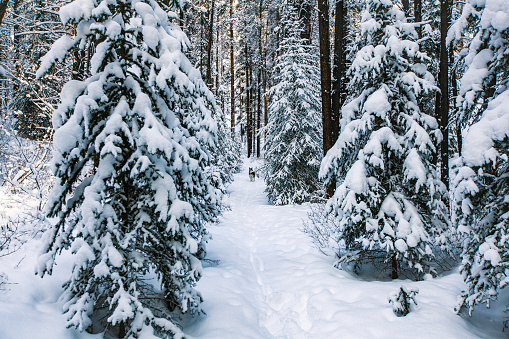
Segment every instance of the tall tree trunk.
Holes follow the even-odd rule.
[[[260,67],[257,72],[257,84],[256,88],[257,94],[257,106],[256,129],[256,152],[257,158],[260,158],[260,137],[259,133],[261,126],[261,112],[262,108],[261,95],[261,91],[262,89],[261,84],[262,70]],[[263,37],[262,35],[263,29],[263,0],[260,0],[259,5],[259,20],[260,24],[259,29],[259,54],[261,58],[263,55],[263,45],[262,41]],[[259,66],[263,65],[260,61]]]
[[[231,125],[231,129],[232,139],[235,135],[235,87],[234,89],[235,81],[234,56],[234,46],[233,23],[233,0],[230,0],[230,78],[230,105]]]
[[[251,109],[250,107],[251,121],[251,140],[252,145],[251,147],[253,156],[255,154],[256,150],[256,129],[255,131],[256,123],[256,110],[255,112],[256,88],[254,84],[256,84],[254,77],[253,70],[251,67],[250,72],[250,78],[251,76],[250,82],[251,84],[250,89]]]
[[[335,13],[336,11],[335,20],[334,53],[333,77],[332,84],[332,112],[331,116],[332,144],[335,143],[339,135],[340,110],[343,105],[346,98],[346,85],[345,87],[346,69],[345,41],[346,33],[346,20],[347,10],[343,0],[339,0],[336,2]]]
[[[396,257],[396,255],[393,255],[391,261],[392,265],[391,274],[391,279],[398,279],[398,263]]]
[[[438,122],[440,122],[441,98],[441,94],[440,92],[436,92],[435,97],[435,118],[436,118]],[[436,151],[433,155],[432,161],[435,166],[438,162],[439,154],[438,149],[440,149],[441,145],[436,145],[437,153]],[[439,82],[440,80],[440,72],[438,76]]]
[[[422,22],[422,0],[414,0],[414,21],[415,23],[419,23]],[[421,26],[416,26],[416,30],[418,35],[418,40],[422,39],[422,31]]]
[[[263,81],[264,95],[264,126],[267,126],[268,122],[268,107],[267,88],[267,72],[265,66],[265,60],[264,63]]]
[[[318,0],[319,16],[319,31],[320,53],[321,88],[322,104],[323,136],[323,147],[324,155],[332,147],[331,100],[331,83],[330,60],[330,49],[329,26],[329,9],[328,0]]]
[[[252,153],[252,120],[250,107],[251,103],[251,85],[250,72],[250,68],[248,64],[247,55],[248,50],[247,43],[245,47],[246,57],[246,113],[246,121],[247,143],[247,157],[250,158]]]
[[[403,11],[404,11],[406,17],[408,18],[410,14],[410,9],[409,0],[402,0]]]
[[[295,0],[295,4],[298,10],[299,18],[303,26],[303,30],[301,32],[301,38],[305,44],[311,44],[311,32],[312,22],[311,17],[312,11],[312,7],[309,0]]]
[[[1,24],[5,15],[9,0],[0,0],[0,24]]]
[[[207,47],[206,49],[207,55],[206,74],[207,84],[211,90],[213,85],[212,78],[212,54],[213,38],[214,14],[215,0],[211,0],[211,7],[209,11],[209,19],[208,36]]]
[[[441,94],[440,97],[440,108],[439,125],[443,138],[440,149],[441,159],[441,178],[446,187],[449,188],[449,172],[448,139],[449,108],[448,81],[448,51],[446,41],[449,19],[449,0],[440,0],[441,20],[440,30],[441,34],[440,43],[440,67],[439,82]]]
[[[329,18],[329,9],[328,0],[318,0],[319,34],[320,56],[321,85],[322,107],[323,140],[323,149],[324,155],[333,145],[332,141],[331,100],[331,81],[330,58]],[[327,189],[328,196],[332,196],[334,189],[333,185],[330,185]]]
[[[185,16],[184,18],[185,12],[185,4],[182,4],[182,6],[180,8],[179,14],[180,26],[183,31],[185,24],[184,26]],[[165,0],[165,2],[169,2],[169,0]]]
[[[219,94],[219,81],[220,75],[222,78],[222,66],[220,69],[219,64],[219,46],[216,46],[215,57],[216,68],[215,83],[215,93],[217,97]],[[217,30],[216,35],[216,40],[219,44],[220,37],[219,39],[219,30]],[[222,65],[222,56],[221,58],[221,67]]]
[[[261,97],[261,70],[258,71],[257,92],[257,108],[256,129],[256,150],[257,158],[260,158],[260,137],[259,133],[261,126],[261,110],[262,106]]]

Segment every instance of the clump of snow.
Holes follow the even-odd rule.
[[[384,119],[387,112],[391,111],[391,105],[388,100],[387,93],[384,87],[383,87],[369,95],[364,104],[364,109],[367,113],[371,114],[373,113],[379,116]]]
[[[470,127],[464,139],[463,150],[463,157],[467,165],[472,166],[480,166],[486,163],[492,163],[493,167],[497,166],[497,157],[502,156],[494,147],[494,141],[501,141],[505,138],[509,138],[509,107],[507,103],[509,102],[509,91],[508,89],[490,102],[480,121]]]
[[[41,64],[39,68],[36,73],[36,78],[38,79],[45,75],[57,60],[59,61],[63,61],[69,50],[75,45],[77,41],[73,39],[68,36],[64,35],[57,40],[52,46],[50,50],[47,54],[41,58]]]

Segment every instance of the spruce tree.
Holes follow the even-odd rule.
[[[507,271],[509,264],[509,245],[507,241],[509,229],[509,67],[509,8],[505,0],[481,2],[468,0],[463,9],[463,14],[451,29],[450,37],[460,40],[464,31],[475,29],[474,36],[469,45],[465,60],[466,70],[461,80],[460,89],[457,103],[460,121],[469,127],[463,141],[462,155],[456,168],[453,189],[457,217],[456,222],[459,231],[466,235],[462,257],[461,272],[467,285],[467,290],[462,293],[460,306],[466,306],[471,314],[475,305],[485,303],[489,308],[490,301],[497,299],[500,290],[506,286],[509,279]]]
[[[41,275],[52,273],[55,256],[68,248],[74,255],[75,261],[70,278],[65,285],[67,324],[83,331],[91,326],[93,316],[100,314],[105,326],[124,338],[136,338],[143,334],[156,333],[165,337],[182,337],[182,332],[171,318],[169,311],[176,309],[192,313],[200,312],[201,295],[193,288],[201,274],[200,257],[204,255],[204,242],[209,238],[203,224],[215,220],[221,206],[221,192],[212,185],[205,170],[210,164],[210,152],[216,141],[217,125],[211,112],[214,99],[198,72],[183,54],[189,43],[185,35],[173,21],[177,16],[168,7],[153,0],[107,0],[99,2],[91,0],[77,0],[61,8],[62,23],[76,26],[75,37],[65,36],[59,39],[42,61],[38,76],[43,76],[57,60],[63,60],[74,47],[84,50],[90,48],[95,50],[91,60],[91,75],[82,81],[74,80],[67,83],[61,92],[61,103],[53,115],[55,151],[52,166],[57,181],[48,203],[48,217],[55,218],[56,223],[46,234],[44,248],[36,271]],[[164,302],[153,309],[151,300]]]
[[[433,248],[436,243],[445,240],[444,235],[448,229],[448,210],[443,201],[447,192],[437,173],[437,169],[432,160],[441,137],[435,118],[420,109],[418,103],[419,98],[433,95],[436,90],[433,79],[423,63],[427,58],[415,41],[417,35],[412,24],[407,23],[403,12],[389,0],[367,0],[367,8],[362,17],[360,42],[361,46],[349,70],[351,98],[342,109],[341,132],[337,142],[322,161],[320,176],[330,183],[337,181],[335,194],[327,201],[326,209],[339,219],[339,232],[349,252],[356,254],[356,258],[378,251],[392,267],[391,278],[397,278],[399,267],[408,268],[419,274],[425,271],[433,256]]]
[[[322,153],[321,136],[320,94],[318,61],[316,49],[301,38],[303,27],[293,6],[282,6],[282,17],[281,24],[283,37],[278,51],[279,55],[276,60],[274,83],[270,90],[269,120],[265,130],[267,134],[265,149],[265,156],[267,164],[266,191],[271,202],[278,205],[301,203],[307,200],[312,192],[319,188],[318,173]]]

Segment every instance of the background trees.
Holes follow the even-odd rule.
[[[269,122],[264,131],[268,137],[265,146],[265,156],[267,163],[267,192],[270,201],[277,205],[299,203],[309,200],[310,195],[319,189],[318,172],[322,152],[321,135],[321,125],[318,60],[315,48],[302,38],[305,26],[298,16],[298,8],[283,1],[280,11],[281,18],[280,25],[282,37],[275,62],[274,75],[274,84],[270,89]]]

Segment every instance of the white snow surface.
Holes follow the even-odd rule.
[[[333,267],[333,258],[326,256],[313,246],[311,238],[301,231],[310,205],[269,206],[264,190],[265,186],[262,178],[249,182],[248,167],[259,167],[260,163],[246,160],[243,172],[236,175],[235,180],[229,188],[231,210],[226,212],[220,223],[209,227],[213,239],[209,242],[207,258],[211,261],[204,265],[203,276],[197,287],[204,297],[203,308],[208,314],[193,318],[184,318],[182,323],[185,333],[191,338],[405,338],[411,336],[422,338],[479,338],[502,337],[501,326],[502,315],[493,318],[493,312],[486,313],[480,305],[477,320],[455,314],[453,310],[457,296],[465,286],[457,272],[442,277],[419,282],[397,280],[393,281],[366,281]],[[40,240],[35,238],[13,254],[0,258],[0,270],[7,274],[10,284],[0,287],[0,339],[36,338],[41,339],[79,339],[102,338],[102,334],[94,335],[65,328],[66,319],[62,312],[63,302],[58,300],[62,284],[69,275],[74,259],[68,252],[59,257],[53,275],[42,278],[33,274]],[[402,284],[408,288],[419,290],[414,309],[407,317],[396,317],[387,299],[392,292],[399,289]]]

